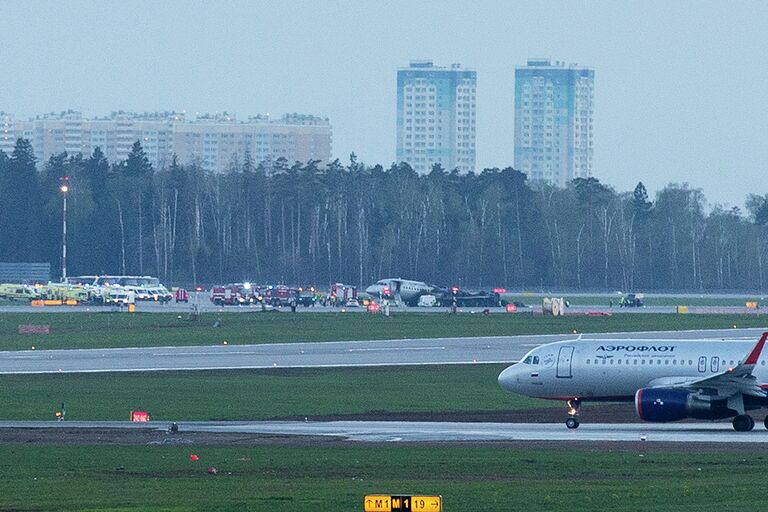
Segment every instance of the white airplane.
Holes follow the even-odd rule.
[[[636,411],[641,420],[652,422],[669,422],[689,418],[714,420],[733,417],[733,426],[736,431],[751,431],[756,423],[746,411],[768,406],[768,368],[763,350],[768,336],[766,331],[755,345],[753,341],[677,340],[588,340],[580,339],[551,343],[533,349],[518,363],[503,370],[497,379],[504,390],[532,397],[566,401],[568,408],[567,428],[579,427],[578,415],[581,401],[634,401]],[[763,423],[768,430],[768,416]]]
[[[420,296],[432,293],[435,289],[435,287],[419,281],[408,280],[400,278],[386,278],[378,281],[374,284],[366,288],[365,292],[375,297],[381,297],[389,295],[406,303],[415,305]]]

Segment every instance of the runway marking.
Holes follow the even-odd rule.
[[[379,352],[394,351],[398,352],[408,350],[444,350],[447,348],[443,346],[442,347],[439,346],[435,347],[399,347],[377,348],[352,348],[348,349],[348,352]]]
[[[198,356],[203,355],[214,356],[218,356],[221,354],[202,354],[199,352],[172,352],[168,353],[151,353],[150,355],[154,357],[182,356]],[[244,355],[248,355],[267,356],[251,351],[226,351],[223,355],[235,355],[239,354]]]

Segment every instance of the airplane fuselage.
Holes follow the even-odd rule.
[[[538,347],[527,354],[521,362],[504,370],[498,378],[502,389],[537,398],[565,400],[576,398],[587,401],[611,401],[632,400],[639,389],[649,386],[673,385],[682,381],[717,375],[739,364],[754,345],[754,341],[606,340],[574,340],[554,343]],[[764,356],[757,362],[754,373],[758,383],[768,382],[768,369]]]
[[[431,293],[435,288],[423,282],[397,278],[386,278],[378,281],[374,284],[365,289],[365,292],[375,297],[381,297],[388,294],[390,296],[407,303],[413,303],[417,302],[420,296]]]

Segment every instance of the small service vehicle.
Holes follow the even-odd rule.
[[[188,303],[189,301],[189,293],[186,289],[182,288],[178,288],[175,293],[175,302],[177,303],[181,302]]]

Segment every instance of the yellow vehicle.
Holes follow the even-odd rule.
[[[40,294],[39,290],[32,286],[17,284],[0,284],[0,299],[16,300],[23,301],[28,301],[40,299]]]
[[[93,301],[93,291],[85,288],[79,285],[73,285],[62,283],[50,283],[39,288],[41,299],[48,300],[59,300],[63,302],[72,301],[79,303],[89,303]]]

